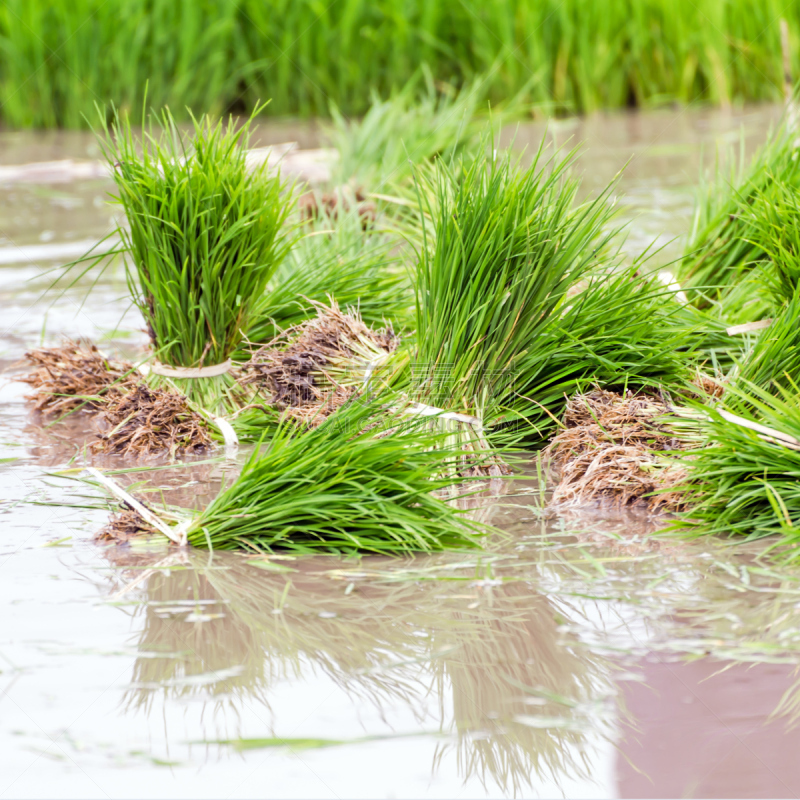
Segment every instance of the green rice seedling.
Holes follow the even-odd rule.
[[[559,163],[546,159],[541,148],[529,170],[519,170],[509,156],[479,155],[470,161],[459,161],[449,166],[439,161],[431,179],[435,183],[419,194],[426,214],[433,220],[432,231],[423,218],[423,244],[416,276],[417,392],[422,403],[475,415],[488,422],[495,416],[507,390],[508,376],[519,369],[544,320],[555,310],[571,285],[597,262],[595,253],[604,245],[603,227],[611,215],[601,198],[575,211],[573,203],[578,183],[566,177],[570,156]]]
[[[685,519],[675,525],[696,534],[742,535],[752,538],[778,536],[774,546],[789,545],[788,556],[796,560],[800,537],[800,388],[797,383],[787,381],[787,388],[773,394],[752,384],[730,389],[725,396],[735,398],[734,414],[726,407],[718,409],[711,407],[704,409],[708,415],[706,427],[709,445],[696,451],[686,463],[691,481],[686,488],[693,506]]]
[[[606,246],[612,234],[605,229],[612,215],[603,195],[581,207],[574,204],[577,183],[565,175],[571,161],[545,160],[541,149],[529,171],[518,171],[510,159],[483,155],[450,167],[440,164],[434,172],[435,185],[420,193],[434,226],[432,237],[423,222],[425,239],[417,274],[417,339],[412,368],[412,390],[416,399],[427,405],[477,417],[496,443],[508,435],[540,437],[563,407],[567,397],[593,381],[642,384],[675,383],[688,374],[685,365],[690,346],[671,291],[659,283],[638,280],[634,270],[618,271],[614,255]]]
[[[167,368],[200,368],[226,364],[254,320],[257,302],[288,249],[288,239],[281,230],[292,204],[279,177],[268,173],[266,164],[250,170],[244,158],[253,118],[242,126],[215,124],[206,118],[194,122],[191,138],[180,133],[170,112],[164,111],[158,123],[139,139],[134,136],[128,119],[117,117],[103,144],[104,155],[113,166],[118,202],[125,214],[129,227],[119,226],[131,295],[145,319],[156,358]],[[170,379],[190,400],[210,412],[221,413],[230,406],[233,381],[228,373],[212,377],[174,377]],[[152,375],[156,384],[164,378]]]
[[[361,119],[348,121],[334,104],[331,109],[333,125],[327,129],[327,136],[339,155],[334,177],[336,183],[350,182],[376,192],[382,191],[394,184],[400,184],[411,177],[413,166],[436,156],[449,160],[475,140],[481,124],[477,121],[481,100],[485,95],[485,80],[474,81],[459,91],[451,89],[446,94],[436,88],[431,72],[424,68],[398,92],[384,100],[373,92],[369,109]]]
[[[708,300],[708,304],[702,308],[692,303],[682,305],[681,315],[692,330],[697,344],[698,354],[702,356],[714,371],[720,374],[728,373],[744,356],[752,340],[752,336],[728,334],[727,329],[769,318],[775,309],[764,287],[764,273],[770,268],[770,264],[762,263],[749,270],[742,272],[737,281],[716,298]]]
[[[253,309],[253,321],[247,332],[247,340],[254,344],[265,344],[279,333],[317,315],[315,304],[325,304],[332,298],[341,308],[357,308],[362,320],[369,326],[381,326],[388,320],[399,330],[411,321],[413,301],[411,286],[402,254],[402,243],[398,236],[389,231],[370,229],[364,232],[357,208],[340,210],[336,215],[322,211],[306,223],[307,232],[297,240],[270,280],[265,291]]]
[[[477,545],[484,530],[434,493],[455,486],[460,479],[446,476],[447,461],[459,454],[441,445],[441,434],[429,431],[416,420],[389,416],[366,401],[353,400],[314,429],[300,434],[294,425],[282,424],[267,445],[251,455],[238,478],[187,524],[186,533],[189,545],[219,549],[272,550],[276,548],[307,552],[355,552],[398,553]]]
[[[736,378],[737,383],[743,386],[754,385],[766,392],[775,393],[800,381],[800,289],[798,289],[788,304],[777,312],[771,324],[759,333],[751,348],[742,358]],[[744,396],[739,395],[739,400],[744,400]]]
[[[732,164],[727,174],[718,169],[716,176],[701,188],[689,241],[679,268],[680,280],[694,301],[702,306],[717,298],[740,279],[742,274],[768,258],[764,248],[758,241],[760,223],[752,211],[755,204],[768,208],[772,198],[783,195],[782,186],[800,189],[800,164],[795,145],[795,133],[784,123],[746,166],[741,155],[738,165]]]
[[[779,308],[791,302],[800,288],[800,204],[798,197],[800,184],[774,177],[769,191],[762,192],[755,200],[750,215],[754,244],[762,250],[767,264],[759,278],[768,290],[773,304]]]

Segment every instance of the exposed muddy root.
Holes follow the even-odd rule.
[[[684,506],[682,494],[674,489],[686,482],[686,472],[683,467],[667,458],[664,452],[685,449],[685,444],[661,419],[670,412],[663,400],[648,395],[628,393],[623,395],[598,389],[586,395],[577,395],[569,401],[564,417],[565,428],[549,443],[544,455],[556,469],[560,479],[551,501],[553,505],[575,505],[598,501],[618,507],[643,506],[650,511],[680,511]]]
[[[352,396],[397,347],[399,340],[390,327],[377,331],[370,329],[356,314],[342,312],[334,302],[331,307],[318,306],[318,316],[291,329],[254,353],[250,361],[244,367],[239,384],[256,388],[267,397],[270,404],[284,411],[286,416],[305,424],[318,425]]]
[[[153,528],[135,511],[131,509],[125,508],[121,511],[110,516],[107,524],[93,537],[98,541],[117,544],[124,544],[133,539],[159,533]]]
[[[62,347],[36,349],[25,354],[25,361],[34,368],[32,372],[17,379],[32,386],[36,391],[27,398],[33,401],[35,410],[47,414],[61,414],[77,409],[96,410],[112,399],[118,399],[128,392],[141,380],[130,362],[109,360],[99,352],[96,346],[88,342],[67,341]]]
[[[179,453],[198,453],[211,446],[212,442],[206,421],[189,407],[187,400],[183,395],[161,389],[154,389],[140,382],[127,394],[109,399],[101,411],[101,421],[108,429],[91,447],[92,451],[129,456],[140,457],[167,450],[172,457]]]

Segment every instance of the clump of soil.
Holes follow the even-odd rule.
[[[190,408],[184,395],[160,389],[153,389],[141,381],[126,394],[107,399],[100,415],[101,421],[108,429],[91,446],[91,451],[139,457],[166,450],[173,456],[178,453],[200,453],[212,444],[206,421]]]
[[[313,191],[306,192],[298,198],[298,207],[302,221],[311,221],[323,214],[331,220],[337,220],[340,209],[345,213],[351,210],[354,201],[362,226],[365,231],[375,222],[377,215],[377,209],[375,204],[367,200],[367,196],[362,189],[356,189],[352,201],[340,190],[335,190],[331,192],[319,194]]]
[[[103,356],[94,344],[68,341],[60,347],[36,349],[25,353],[25,359],[33,368],[32,372],[18,379],[34,387],[35,393],[27,397],[33,401],[35,410],[47,414],[62,414],[79,408],[92,411],[104,406],[109,400],[122,397],[141,380],[130,362],[122,361],[112,361]]]
[[[159,533],[153,528],[134,510],[128,508],[124,508],[119,512],[111,515],[107,523],[95,536],[95,540],[117,544],[124,544],[133,539],[146,535],[151,535]]]
[[[663,400],[649,395],[628,392],[624,395],[598,389],[589,393],[571,398],[564,415],[565,429],[556,435],[545,450],[545,455],[558,472],[559,482],[554,491],[552,501],[553,505],[575,505],[598,500],[619,507],[644,506],[650,511],[678,511],[684,507],[682,495],[676,488],[686,481],[687,471],[664,456],[665,452],[685,449],[686,445],[662,420],[671,411]]]
[[[399,339],[390,326],[380,331],[371,330],[356,314],[342,312],[334,302],[331,307],[318,306],[318,316],[292,328],[255,352],[244,368],[238,383],[244,386],[251,386],[268,396],[270,404],[284,411],[285,415],[303,423],[317,425],[349,399],[365,382],[372,366],[377,367],[398,347]]]

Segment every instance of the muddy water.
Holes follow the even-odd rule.
[[[523,797],[793,797],[800,794],[800,728],[793,726],[800,706],[799,570],[779,569],[758,559],[758,550],[732,549],[719,542],[655,541],[648,518],[580,513],[544,520],[535,481],[518,481],[512,497],[479,513],[504,531],[482,551],[404,559],[248,559],[235,555],[97,546],[91,539],[108,515],[100,496],[69,479],[82,458],[85,423],[47,428],[27,414],[21,385],[9,381],[0,388],[0,593],[4,611],[0,642],[0,796],[52,796]],[[121,275],[108,274],[84,303],[85,285],[43,299],[50,267],[110,228],[105,179],[89,177],[78,182],[17,182],[0,189],[0,363],[7,369],[32,345],[66,336],[89,335],[110,350],[129,350],[142,345],[141,321],[130,309]],[[587,140],[580,162],[589,188],[602,185],[630,158],[617,193],[631,224],[632,247],[681,235],[690,223],[692,183],[716,145],[744,135],[748,149],[763,138],[776,110],[754,109],[741,112],[663,113],[560,123],[549,130],[559,140]],[[2,134],[0,165],[95,156],[87,137]],[[139,475],[183,503],[206,503],[226,467],[217,462]],[[519,129],[516,142],[535,141],[539,127]],[[106,470],[131,466],[111,458],[100,463]]]

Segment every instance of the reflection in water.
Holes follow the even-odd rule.
[[[604,659],[588,652],[577,653],[558,632],[564,617],[555,606],[526,583],[513,582],[490,588],[490,602],[473,610],[452,611],[454,625],[444,637],[455,645],[453,655],[443,657],[439,663],[442,677],[447,677],[452,688],[454,724],[458,733],[457,742],[460,772],[464,777],[475,776],[484,781],[489,774],[504,791],[518,793],[530,782],[546,773],[558,783],[560,776],[589,777],[588,762],[575,757],[583,750],[590,726],[602,726],[600,685],[606,682],[609,665]]]
[[[800,633],[793,621],[800,577],[791,571],[777,573],[740,549],[734,556],[711,543],[660,543],[640,538],[647,526],[627,517],[627,536],[615,542],[613,520],[604,518],[605,546],[587,522],[581,535],[569,535],[533,518],[535,511],[520,498],[507,498],[493,510],[494,521],[513,535],[481,553],[441,554],[410,559],[259,558],[201,552],[140,554],[120,547],[104,551],[117,568],[108,600],[134,608],[138,654],[124,704],[128,712],[152,713],[157,701],[178,706],[191,702],[212,712],[214,734],[196,739],[235,741],[254,732],[240,730],[240,712],[253,702],[266,709],[291,685],[309,686],[323,678],[345,692],[356,717],[367,706],[379,712],[367,738],[352,735],[352,722],[341,719],[342,739],[354,742],[407,733],[394,726],[389,710],[402,707],[413,721],[411,735],[438,735],[433,758],[434,772],[454,761],[462,781],[477,779],[490,791],[525,795],[541,786],[597,780],[599,747],[614,746],[618,790],[622,796],[747,796],[763,793],[786,797],[800,792],[800,772],[790,764],[786,751],[800,742],[799,730],[786,732],[786,718],[763,724],[776,711],[794,714],[800,702],[792,673],[800,655]],[[256,732],[274,742],[294,722],[283,712]]]
[[[377,709],[401,702],[422,722],[429,714],[428,686],[438,695],[439,729],[446,739],[437,749],[434,766],[455,749],[461,777],[495,782],[504,792],[518,794],[542,775],[588,776],[587,731],[602,725],[603,697],[610,693],[608,660],[587,652],[577,652],[560,634],[564,613],[525,582],[504,583],[487,578],[443,582],[415,580],[422,560],[414,561],[415,574],[382,583],[358,584],[358,573],[324,570],[320,560],[258,560],[191,552],[160,559],[129,555],[111,548],[109,558],[127,560],[126,585],[111,592],[115,601],[140,601],[141,627],[132,684],[126,695],[126,708],[150,713],[158,695],[167,700],[197,698],[219,709],[248,697],[269,707],[270,693],[280,681],[322,671],[357,703],[371,702]]]

